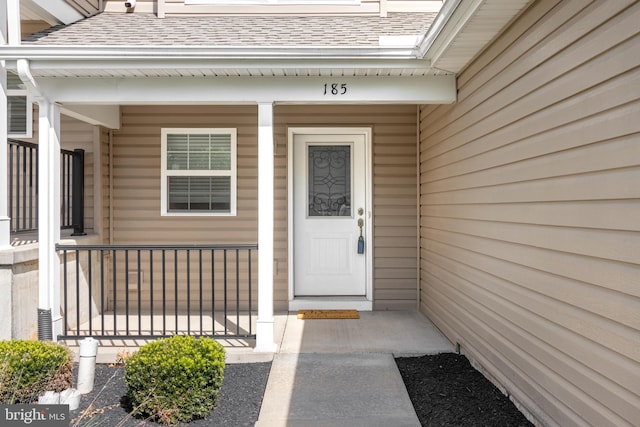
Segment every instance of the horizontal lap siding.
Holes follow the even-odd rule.
[[[101,244],[109,244],[111,235],[110,231],[111,225],[111,209],[110,162],[110,151],[112,148],[110,144],[111,139],[109,130],[103,127],[100,127],[99,133],[100,145],[100,177],[96,177],[93,179],[100,179],[100,183],[102,202],[102,217]]]
[[[372,244],[374,263],[374,306],[375,310],[394,309],[415,309],[417,296],[417,191],[416,152],[416,107],[411,105],[367,106],[277,106],[275,110],[276,175],[275,190],[275,252],[276,264],[275,293],[276,307],[282,309],[287,307],[288,294],[287,255],[287,127],[373,127],[373,192],[374,240]]]
[[[252,106],[122,106],[122,128],[113,133],[113,244],[257,244],[257,108]],[[180,216],[163,217],[160,213],[160,194],[161,172],[160,165],[162,128],[237,128],[237,216],[184,217]],[[191,260],[190,277],[192,302],[199,301],[200,276],[197,260],[198,253],[194,253]],[[145,261],[142,266],[141,288],[143,292],[142,305],[148,307],[151,284],[151,266]],[[116,298],[120,307],[125,298],[126,279],[124,259],[121,254],[117,266],[119,276],[116,280],[118,292]],[[153,285],[155,306],[162,302],[160,260],[157,253],[154,257]],[[187,288],[186,260],[183,253],[178,271],[179,301],[186,302]],[[205,305],[209,307],[211,300],[211,263],[205,259],[202,278]],[[219,281],[223,275],[220,252],[216,259],[216,301],[223,301]],[[171,266],[166,279],[171,292],[166,296],[167,302],[172,304],[174,300],[174,270]],[[247,263],[240,263],[240,273],[244,285],[248,277]],[[245,285],[239,296],[244,308],[249,297]],[[257,269],[252,276],[254,299],[257,294]],[[132,263],[129,267],[129,277],[137,277],[137,265]],[[257,260],[253,261],[253,269],[257,268]],[[135,296],[137,292],[129,292],[129,297]],[[235,291],[229,298],[235,299]]]
[[[129,106],[122,108],[122,129],[114,131],[113,158],[114,244],[240,244],[257,242],[257,109],[253,106]],[[237,216],[184,217],[180,216],[160,216],[160,178],[161,128],[237,128],[238,196]]]
[[[640,194],[640,102],[638,98],[640,54],[640,3],[631,1],[538,1],[459,76],[459,102],[451,106],[424,106],[421,110],[421,309],[447,334],[539,419],[550,425],[632,426],[640,420]]]
[[[84,169],[84,224],[85,230],[94,230],[94,185],[94,155],[93,150],[94,126],[61,114],[61,145],[63,149],[70,150],[81,149],[85,150]]]

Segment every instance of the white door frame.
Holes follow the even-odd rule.
[[[362,311],[371,311],[373,307],[373,251],[372,228],[373,224],[372,197],[373,193],[372,188],[373,181],[372,176],[372,129],[368,127],[289,127],[288,132],[288,138],[287,142],[288,148],[288,285],[289,311],[295,311],[301,309],[356,309]],[[365,172],[366,192],[365,215],[367,225],[364,231],[365,243],[366,293],[364,297],[295,297],[294,290],[294,269],[295,261],[294,234],[294,201],[293,182],[294,176],[293,157],[294,137],[298,134],[343,134],[365,135]]]

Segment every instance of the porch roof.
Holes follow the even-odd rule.
[[[154,14],[132,13],[102,13],[68,25],[62,25],[26,37],[21,44],[11,44],[0,49],[0,60],[6,60],[8,69],[16,70],[16,60],[27,59],[32,77],[85,77],[89,78],[246,76],[251,77],[328,77],[394,76],[408,77],[458,74],[516,16],[530,4],[533,0],[447,0],[439,12],[389,13],[388,17],[370,16],[189,16],[157,18]]]
[[[69,25],[60,25],[25,37],[20,46],[4,48],[6,60],[28,58],[33,77],[145,77],[274,76],[420,76],[449,73],[432,69],[417,51],[418,42],[424,38],[437,14],[423,13],[390,13],[388,17],[365,16],[188,16],[158,18],[153,14],[102,13]]]

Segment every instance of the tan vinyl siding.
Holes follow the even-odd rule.
[[[111,198],[112,196],[110,178],[111,174],[111,169],[110,152],[112,148],[110,143],[111,139],[109,130],[101,126],[99,135],[100,141],[100,150],[101,174],[100,178],[100,182],[102,201],[102,244],[111,244],[111,233],[110,231],[112,223],[111,218]]]
[[[93,182],[94,178],[93,167],[94,158],[93,149],[93,125],[88,124],[67,116],[61,114],[61,145],[62,149],[69,150],[81,149],[85,150],[84,173],[84,223],[85,231],[94,229],[94,199]]]
[[[93,230],[94,222],[94,200],[93,181],[94,177],[93,170],[93,125],[88,124],[71,117],[61,114],[60,117],[60,147],[65,150],[84,149],[85,153],[84,180],[85,180],[84,199],[84,220],[85,230]],[[32,138],[19,138],[21,140],[37,144],[39,143],[38,109],[37,104],[34,104],[33,119],[33,131]],[[33,207],[37,206],[34,193]]]
[[[114,198],[114,244],[161,244],[165,243],[180,244],[244,244],[257,242],[257,108],[253,106],[126,106],[122,108],[122,128],[114,132],[113,152]],[[238,204],[236,216],[207,216],[203,217],[161,216],[160,205],[160,128],[237,128],[238,172]]]
[[[20,24],[20,29],[22,37],[41,31],[45,30],[51,27],[51,24],[44,21],[40,21],[30,20],[28,21],[22,20]]]
[[[415,309],[417,294],[417,230],[416,107],[408,105],[370,106],[276,106],[275,111],[276,174],[275,185],[275,229],[274,256],[276,260],[275,293],[276,309],[286,309],[288,297],[287,228],[287,127],[316,126],[365,126],[373,128],[373,190],[374,240],[372,244],[374,252],[374,306],[375,310],[392,309]]]
[[[640,130],[639,113],[640,3],[631,1],[575,1],[538,1],[460,75],[457,105],[421,107],[421,308],[430,319],[544,424],[563,426],[633,426],[640,420],[640,199]]]
[[[204,244],[257,244],[257,106],[123,106],[121,111],[122,117],[122,128],[113,132],[113,244]],[[237,216],[161,216],[160,199],[161,157],[161,128],[237,128],[237,184]],[[184,310],[187,292],[186,281],[185,254],[182,252],[179,270],[179,307]],[[198,303],[199,279],[196,253],[191,258],[191,303]],[[143,254],[142,274],[143,306],[149,303],[150,272],[147,254]],[[125,301],[126,269],[121,255],[118,265],[118,305]],[[210,253],[204,253],[203,289],[204,295],[210,295],[211,271]],[[174,267],[171,259],[167,259],[167,284],[169,291],[166,301],[172,305],[174,301]],[[160,280],[161,276],[159,254],[155,254],[154,302],[161,303]],[[137,279],[136,254],[132,253],[128,276],[134,283]],[[257,258],[254,253],[253,263],[253,291],[257,293]],[[216,278],[224,277],[219,251],[216,255]],[[216,286],[216,301],[222,302],[221,286]],[[242,280],[247,277],[246,263],[241,263]],[[235,285],[235,277],[229,269],[229,285]],[[247,302],[248,295],[244,289],[240,295],[241,301]],[[234,253],[229,253],[229,267],[234,265]],[[208,305],[213,298],[204,298]],[[235,299],[235,287],[231,289]]]

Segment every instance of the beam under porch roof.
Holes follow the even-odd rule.
[[[61,103],[126,104],[153,103],[158,104],[218,103],[254,103],[269,102],[292,103],[401,103],[422,104],[439,103],[448,104],[456,101],[456,84],[454,75],[437,76],[391,77],[226,77],[204,78],[166,78],[144,79],[138,78],[116,79],[66,78],[39,78],[38,83],[47,98]]]

